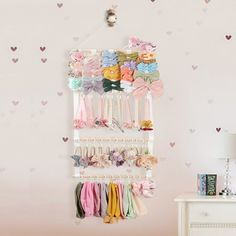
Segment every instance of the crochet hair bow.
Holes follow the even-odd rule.
[[[113,90],[121,91],[123,90],[120,86],[120,82],[119,80],[115,81],[112,81],[108,79],[103,79],[103,87],[105,92],[107,92]]]
[[[93,81],[89,80],[88,81],[84,81],[83,84],[83,91],[85,95],[86,95],[93,91],[99,93],[100,95],[104,93],[103,84],[103,82],[101,81],[95,81],[97,80]]]
[[[156,80],[150,83],[149,81],[145,81],[144,79],[140,77],[141,78],[137,78],[133,83],[134,88],[133,93],[134,96],[139,98],[145,95],[149,92],[151,92],[151,94],[157,97],[161,96],[163,93],[163,84],[161,80]]]

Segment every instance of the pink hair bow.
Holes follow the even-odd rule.
[[[100,76],[102,74],[101,71],[101,67],[99,59],[96,57],[89,59],[84,65],[83,72],[83,76],[91,77],[94,76]]]
[[[150,91],[152,95],[159,97],[160,96],[163,94],[163,84],[161,80],[156,80],[151,82],[147,81],[146,81],[142,78],[140,77],[136,79],[135,80],[133,83],[134,88],[133,93],[134,96],[139,98],[145,95]]]

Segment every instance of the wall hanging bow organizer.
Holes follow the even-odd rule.
[[[152,102],[153,98],[160,97],[163,92],[163,84],[159,77],[158,65],[156,55],[156,46],[151,43],[142,41],[137,38],[133,37],[129,39],[128,49],[124,50],[111,49],[107,50],[74,50],[70,54],[68,86],[73,91],[74,107],[74,118],[73,122],[74,132],[74,153],[71,157],[74,161],[74,176],[80,179],[75,191],[77,215],[81,219],[87,216],[102,216],[105,223],[112,223],[122,218],[132,218],[146,213],[146,209],[141,200],[141,196],[152,197],[155,185],[152,179],[152,169],[158,162],[153,150],[154,141],[153,108]]]

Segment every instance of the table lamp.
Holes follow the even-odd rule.
[[[224,183],[224,188],[219,194],[224,196],[228,196],[233,195],[231,188],[231,184],[230,179],[231,179],[230,172],[230,159],[236,159],[236,134],[227,133],[219,132],[214,135],[214,147],[213,145],[215,156],[216,158],[225,160],[225,164]]]

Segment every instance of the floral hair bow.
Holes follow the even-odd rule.
[[[113,66],[104,68],[103,69],[103,74],[104,78],[114,80],[120,80],[120,69],[118,65]]]
[[[138,52],[128,53],[118,52],[118,58],[119,64],[122,64],[123,65],[125,61],[136,61],[138,57]]]
[[[156,71],[157,69],[157,63],[153,63],[147,64],[142,62],[137,65],[137,70],[138,70],[144,73],[151,73]]]
[[[149,92],[153,95],[158,97],[162,95],[163,93],[163,84],[161,80],[156,80],[151,82],[147,81],[146,82],[143,78],[139,77],[133,83],[134,88],[133,93],[134,96],[139,98],[145,95]]]
[[[123,90],[123,91],[127,93],[131,93],[133,91],[133,87],[132,82],[127,81],[125,80],[121,80],[120,82],[120,86]]]
[[[119,80],[115,81],[112,81],[108,79],[103,79],[103,87],[105,92],[108,92],[112,90],[116,90],[120,91],[124,90],[120,87],[120,82]]]
[[[84,80],[83,82],[83,86],[82,84],[84,94],[86,95],[93,91],[99,93],[100,95],[104,93],[103,84],[103,82],[102,81],[98,81],[94,80],[95,81],[89,80]]]
[[[125,61],[123,65],[121,65],[121,69],[123,68],[127,68],[126,67],[132,70],[135,70],[136,68],[136,61],[130,60],[132,61]]]
[[[102,66],[105,67],[109,67],[117,64],[118,63],[118,59],[117,54],[116,52],[111,52],[107,50],[104,50],[102,53]]]
[[[74,166],[76,167],[80,167],[81,166],[85,168],[88,166],[88,163],[85,159],[78,155],[72,155],[71,158],[75,161]]]
[[[123,80],[132,82],[134,80],[133,75],[133,70],[129,69],[128,67],[123,67],[121,70],[121,79]]]
[[[108,167],[112,165],[111,159],[110,161],[109,159],[109,155],[105,154],[98,154],[100,155],[95,155],[91,157],[90,158],[89,165],[100,168]]]
[[[121,166],[123,165],[125,161],[123,155],[119,152],[115,151],[111,151],[109,157],[109,158],[112,162],[113,163],[117,166]]]
[[[136,37],[130,37],[129,42],[129,48],[136,49],[140,49],[138,50],[144,51],[151,52],[156,50],[156,45],[155,45],[152,43],[143,41]]]
[[[82,79],[71,77],[67,80],[69,80],[68,86],[71,90],[75,91],[80,89],[82,84]]]
[[[158,80],[159,78],[159,71],[155,71],[151,73],[146,73],[136,70],[133,75],[134,79],[136,79],[140,77],[144,79],[145,81],[149,81],[151,82],[155,80]]]
[[[70,56],[72,60],[72,61],[76,62],[80,62],[85,58],[84,53],[79,51],[74,51],[76,52],[72,52]]]

